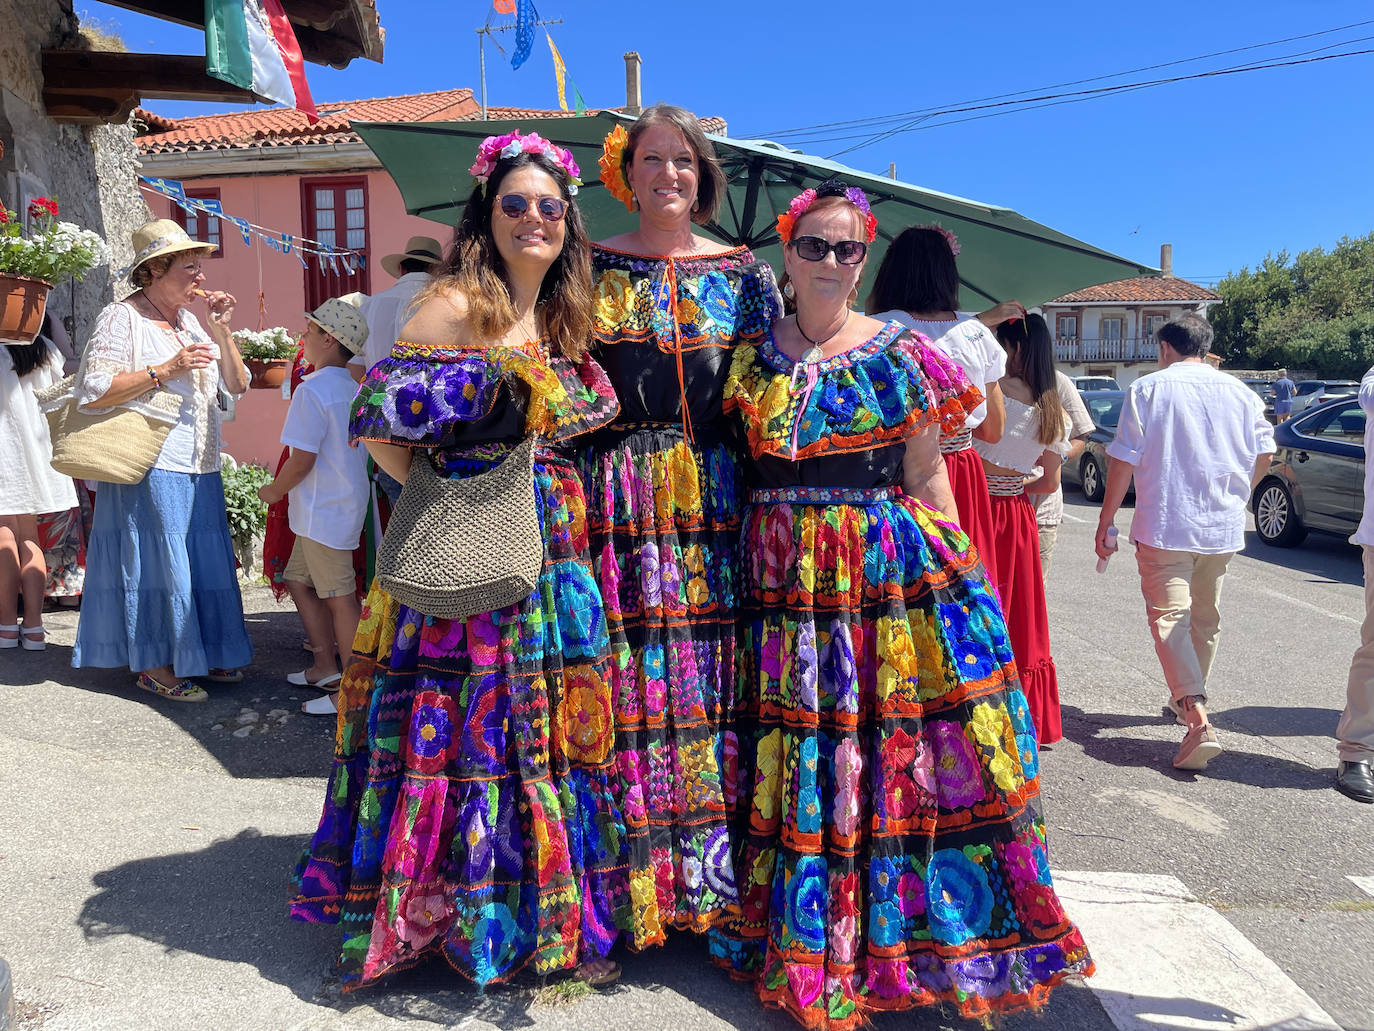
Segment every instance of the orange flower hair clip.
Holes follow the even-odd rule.
[[[611,195],[625,204],[627,210],[633,211],[634,195],[628,184],[624,171],[624,152],[628,142],[628,135],[623,125],[618,125],[603,139],[603,152],[599,159],[600,179]]]

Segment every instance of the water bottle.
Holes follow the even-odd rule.
[[[1117,549],[1118,545],[1117,541],[1118,531],[1115,526],[1110,526],[1107,532],[1107,538],[1105,546],[1109,552],[1114,553]],[[1098,573],[1105,573],[1110,557],[1110,553],[1108,556],[1099,558],[1096,567]]]

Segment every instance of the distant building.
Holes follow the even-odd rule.
[[[1161,275],[1157,277],[1137,277],[1080,289],[1047,302],[1041,307],[1055,342],[1055,359],[1060,369],[1070,376],[1087,375],[1112,376],[1123,386],[1154,369],[1159,354],[1154,334],[1158,327],[1187,311],[1204,314],[1223,299],[1214,291],[1172,275],[1171,245],[1161,247]]]

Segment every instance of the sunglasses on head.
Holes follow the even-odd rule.
[[[544,221],[555,222],[563,218],[567,210],[568,204],[560,198],[544,195],[533,202],[537,212]],[[520,194],[508,194],[497,198],[497,205],[502,214],[513,220],[523,218],[530,206],[530,200]]]
[[[804,260],[812,262],[822,262],[830,251],[834,251],[837,263],[844,265],[858,264],[865,258],[868,244],[855,240],[841,240],[832,244],[822,238],[815,236],[802,236],[794,239],[792,245],[797,255]]]

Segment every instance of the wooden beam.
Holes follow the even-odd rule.
[[[108,0],[109,4],[153,17],[196,28],[204,28],[204,4],[186,0]]]
[[[193,55],[138,54],[94,51],[44,50],[42,56],[44,106],[49,116],[58,121],[92,124],[124,121],[142,98],[211,100],[250,104],[258,100],[251,92],[206,75],[204,59]]]
[[[67,94],[114,90],[132,90],[147,98],[217,100],[242,103],[253,103],[257,98],[250,92],[206,74],[204,57],[192,55],[173,55],[44,49],[42,53],[42,68],[46,93]]]

